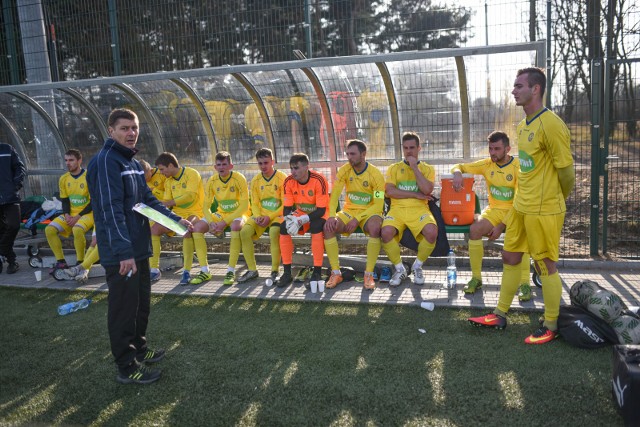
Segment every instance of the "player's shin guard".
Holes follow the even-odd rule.
[[[426,261],[433,251],[435,247],[435,241],[432,243],[425,238],[420,241],[418,246],[417,255],[417,259],[423,263]]]
[[[161,245],[160,236],[153,235],[151,236],[152,248],[152,256],[150,259],[150,268],[155,269],[159,269],[159,260],[161,252]]]
[[[62,243],[60,238],[58,234],[58,230],[53,226],[46,226],[45,229],[45,234],[49,245],[57,261],[58,260],[64,259],[64,255],[62,247]]]
[[[556,331],[562,292],[562,284],[558,271],[550,275],[541,275],[540,278],[542,284],[543,298],[545,307],[544,316],[544,321],[543,325],[552,331]]]
[[[497,309],[504,313],[507,313],[519,286],[520,274],[520,265],[512,265],[504,264],[498,304]]]
[[[469,251],[470,265],[472,273],[472,277],[482,281],[482,265],[484,254],[484,245],[482,239],[474,240],[469,239],[468,243]]]
[[[280,234],[280,246],[282,261],[283,265],[292,265],[293,252],[294,248],[292,239],[293,238],[289,235]]]
[[[530,280],[530,256],[528,253],[524,253],[520,264],[521,272],[521,277],[520,284],[524,284],[526,283],[528,284]]]
[[[312,251],[313,263],[314,267],[321,267],[323,262],[324,252],[324,238],[322,232],[314,234],[311,235],[311,247]]]
[[[74,247],[76,252],[76,256],[78,261],[83,261],[85,253],[86,247],[86,241],[85,232],[84,228],[75,225],[72,229],[74,240]]]
[[[279,226],[271,226],[269,230],[270,248],[272,260],[272,271],[278,271],[281,259],[280,240],[280,230]]]
[[[367,256],[365,272],[373,272],[381,249],[382,245],[380,238],[373,238],[369,237],[367,245]]]
[[[255,230],[253,226],[249,224],[245,224],[242,228],[240,232],[240,236],[242,251],[247,267],[248,271],[257,271],[255,256],[254,244],[253,237],[255,233]]]
[[[230,242],[229,267],[235,268],[238,261],[241,248],[241,244],[240,233],[239,231],[231,231],[230,234],[231,241]]]
[[[208,253],[206,241],[203,233],[192,233],[196,253],[201,269],[205,267],[207,268],[206,271],[208,271]]]
[[[97,244],[96,246],[90,247],[85,254],[85,256],[84,260],[81,265],[86,270],[90,270],[91,266],[96,263],[99,259],[99,254]]]
[[[390,242],[386,243],[381,243],[389,259],[393,265],[397,265],[401,263],[400,247],[398,243],[394,238]]]
[[[324,240],[324,247],[332,270],[336,271],[340,269],[339,256],[339,250],[338,243],[336,237],[332,237],[332,238]],[[312,237],[313,240],[313,234]]]
[[[189,271],[191,270],[193,263],[194,245],[194,241],[192,237],[187,238],[183,238],[183,258],[184,262],[183,263],[184,270]]]

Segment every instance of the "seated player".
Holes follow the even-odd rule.
[[[294,246],[292,236],[298,234],[311,233],[311,244],[313,259],[313,270],[310,281],[321,281],[321,271],[324,254],[323,228],[328,216],[328,206],[329,200],[327,179],[318,172],[309,170],[309,159],[307,155],[302,153],[295,153],[290,159],[291,173],[284,182],[284,206],[283,213],[284,217],[280,229],[280,247],[284,271],[275,284],[279,287],[285,287],[293,283],[292,264]]]
[[[348,141],[346,152],[348,163],[339,168],[331,196],[329,217],[324,225],[325,248],[332,270],[331,275],[326,284],[326,288],[333,288],[343,281],[340,270],[338,241],[337,243],[336,234],[351,234],[359,226],[368,237],[367,244],[367,259],[364,277],[364,288],[371,290],[375,288],[373,270],[381,248],[380,232],[382,223],[382,215],[384,203],[384,177],[378,168],[366,161],[367,145],[362,141],[356,139]],[[343,210],[336,213],[336,208],[343,188],[346,188],[345,204]]]
[[[45,234],[49,245],[56,259],[55,269],[63,269],[68,268],[64,255],[60,235],[68,237],[73,233],[75,250],[77,257],[77,264],[82,263],[85,254],[86,244],[86,233],[94,227],[94,220],[86,178],[86,171],[82,166],[82,155],[79,150],[71,149],[66,152],[64,156],[65,163],[68,170],[59,180],[60,199],[62,203],[63,214],[55,218],[45,229]]]

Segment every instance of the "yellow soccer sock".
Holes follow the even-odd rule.
[[[183,266],[185,271],[190,271],[193,265],[194,245],[194,240],[191,236],[187,238],[183,238]]]
[[[336,271],[340,269],[339,256],[339,248],[338,243],[336,237],[332,237],[332,238],[324,240],[324,246],[326,253],[328,259],[332,270]]]
[[[159,262],[161,251],[161,236],[151,235],[152,251],[152,255],[150,259],[150,269],[159,269]]]
[[[499,301],[497,307],[497,309],[504,313],[507,313],[515,295],[519,287],[520,271],[520,265],[512,265],[504,264],[499,297]]]
[[[469,240],[468,244],[469,248],[470,265],[472,273],[472,277],[482,281],[482,266],[484,254],[484,247],[482,238],[477,240]]]
[[[88,249],[85,255],[84,261],[83,261],[81,265],[86,270],[90,270],[91,266],[97,262],[99,258],[99,254],[97,246],[93,246]]]
[[[419,243],[417,253],[417,260],[423,263],[426,261],[433,251],[435,247],[435,240],[433,243],[429,242],[425,237]]]
[[[386,253],[388,258],[392,263],[392,264],[397,265],[401,263],[400,248],[398,243],[394,238],[390,242],[386,243],[381,243]]]
[[[369,237],[367,245],[367,256],[365,272],[373,272],[382,246],[381,239],[379,238],[373,238]]]
[[[521,272],[521,277],[520,284],[529,284],[530,278],[530,256],[528,253],[524,253],[520,264]]]
[[[81,227],[75,225],[72,229],[74,240],[74,247],[76,252],[76,256],[78,261],[83,261],[85,253],[86,247],[86,243],[87,243],[85,235],[85,230]]]
[[[240,231],[231,231],[230,235],[231,239],[230,244],[229,267],[235,268],[238,261],[241,248]]]
[[[253,238],[255,234],[255,228],[250,224],[245,224],[242,228],[240,232],[240,237],[242,250],[247,267],[249,271],[257,271],[257,269],[255,257],[254,242]]]
[[[544,316],[544,321],[543,326],[546,326],[549,330],[556,331],[562,292],[562,283],[558,272],[547,276],[540,276],[543,294],[543,299],[545,307]]]
[[[272,260],[272,271],[278,271],[279,269],[281,255],[280,246],[280,226],[273,226],[269,228],[270,248]]]
[[[49,245],[56,259],[56,260],[60,260],[64,259],[64,255],[62,247],[62,243],[57,230],[54,226],[47,226],[45,229],[45,234]]]
[[[203,233],[192,233],[195,249],[199,264],[201,269],[206,267],[206,271],[208,271],[208,250],[206,241]]]

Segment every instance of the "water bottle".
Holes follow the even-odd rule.
[[[457,279],[456,256],[452,248],[448,254],[447,258],[448,262],[447,271],[446,288],[451,289],[456,288]]]
[[[84,298],[78,301],[66,303],[58,307],[58,315],[66,315],[79,310],[87,308],[92,300]]]

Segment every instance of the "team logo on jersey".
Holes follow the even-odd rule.
[[[507,174],[506,179],[508,181],[512,181],[513,179],[513,175],[511,174]]]
[[[401,168],[400,171],[401,174],[404,174],[405,170],[404,168]]]
[[[274,189],[277,190],[278,190],[278,185],[276,184],[274,184]]]
[[[533,133],[530,133],[528,137],[528,141],[531,142],[533,139],[535,135],[535,133],[531,132]]]
[[[308,190],[308,196],[312,197],[314,194],[313,190]]]
[[[221,188],[219,187],[217,187],[216,190],[216,192],[220,192]]]
[[[368,181],[364,181],[362,184],[365,188],[369,186],[369,185]]]
[[[490,175],[493,179],[494,173],[494,171],[491,171]]]
[[[263,191],[264,189],[264,185],[261,185],[260,190]]]
[[[235,187],[231,187],[230,190],[230,192],[235,192]]]
[[[184,183],[181,185],[183,189],[186,189],[187,187],[186,183]]]
[[[349,180],[351,182],[353,182],[353,177],[350,177]]]
[[[82,182],[80,185],[81,190],[82,189],[86,188],[85,187],[85,186]]]

